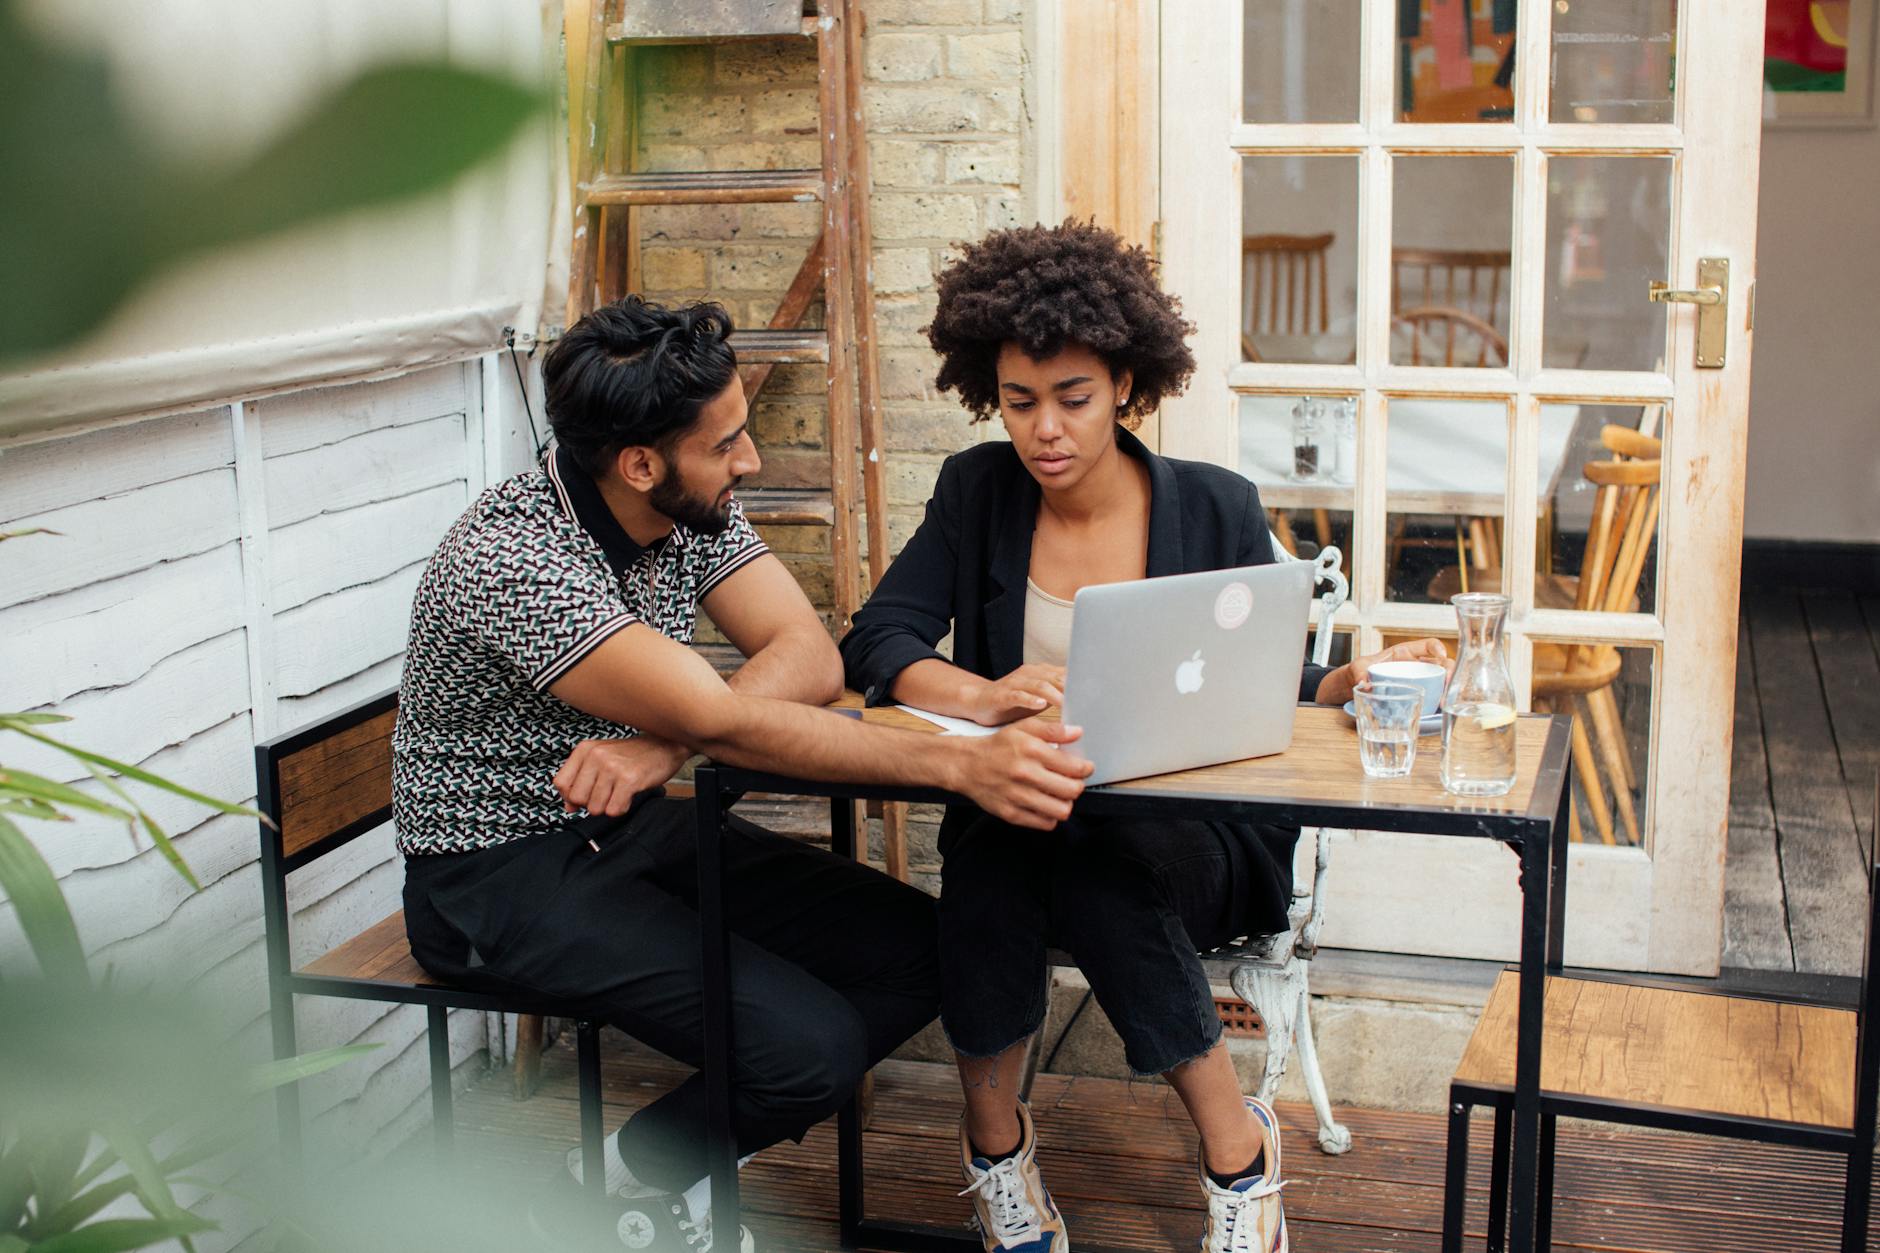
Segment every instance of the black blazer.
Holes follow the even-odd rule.
[[[885,574],[840,645],[847,681],[871,705],[890,703],[893,681],[907,665],[940,655],[935,646],[953,632],[953,664],[989,680],[1001,677],[1021,665],[1026,586],[1041,490],[1011,445],[999,440],[949,456],[941,469],[924,521]],[[1119,426],[1118,447],[1148,467],[1151,493],[1147,575],[1152,577],[1270,563],[1275,560],[1267,520],[1255,487],[1238,473],[1209,464],[1162,458]],[[1283,928],[1291,881],[1291,851],[1297,829],[1221,823],[1249,853],[1246,871],[1263,882],[1253,894],[1262,904],[1247,921],[1252,929]],[[943,852],[950,832],[979,814],[975,807],[950,806],[941,834]],[[1305,663],[1301,672],[1300,699],[1311,701],[1327,669]]]

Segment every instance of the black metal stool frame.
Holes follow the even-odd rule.
[[[1540,1130],[1534,1248],[1550,1248],[1553,1201],[1556,1121],[1564,1116],[1833,1152],[1848,1158],[1843,1195],[1842,1253],[1857,1253],[1867,1247],[1877,1116],[1880,1111],[1880,1043],[1873,1030],[1880,1000],[1880,894],[1880,865],[1869,865],[1870,908],[1857,1021],[1853,1126],[1847,1129],[1545,1091],[1540,1092]],[[1508,1209],[1510,1120],[1514,1093],[1506,1087],[1452,1082],[1449,1098],[1442,1245],[1443,1253],[1459,1253],[1462,1247],[1471,1113],[1478,1106],[1495,1109],[1486,1250],[1500,1253]],[[1615,983],[1650,984],[1650,978],[1601,973],[1575,976]],[[1762,994],[1732,993],[1736,999],[1784,999]]]

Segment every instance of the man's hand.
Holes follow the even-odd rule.
[[[584,810],[591,815],[619,816],[628,812],[635,796],[667,783],[690,756],[688,750],[652,736],[643,735],[625,739],[581,740],[553,777],[554,785],[563,798],[565,812]]]
[[[1366,680],[1373,665],[1389,661],[1416,661],[1429,662],[1442,666],[1446,677],[1453,672],[1454,665],[1442,640],[1431,637],[1396,644],[1377,653],[1357,658],[1332,671],[1322,680],[1315,697],[1318,704],[1342,705],[1351,698],[1356,686]]]
[[[973,695],[971,720],[984,726],[1002,726],[1030,716],[1051,707],[1062,707],[1066,671],[1064,667],[1040,664],[1025,664],[997,680],[983,683]]]
[[[1029,718],[994,735],[968,741],[967,763],[955,788],[988,813],[1014,825],[1049,830],[1068,817],[1094,764],[1063,752],[1056,746],[1076,741],[1082,731],[1053,722]]]

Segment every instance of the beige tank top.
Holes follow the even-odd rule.
[[[1025,664],[1067,665],[1074,603],[1049,595],[1028,577],[1027,586],[1022,659]]]

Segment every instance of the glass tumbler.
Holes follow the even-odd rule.
[[[1421,689],[1405,685],[1369,682],[1359,685],[1354,694],[1361,762],[1365,775],[1371,778],[1396,778],[1410,775],[1414,764],[1423,696]]]

